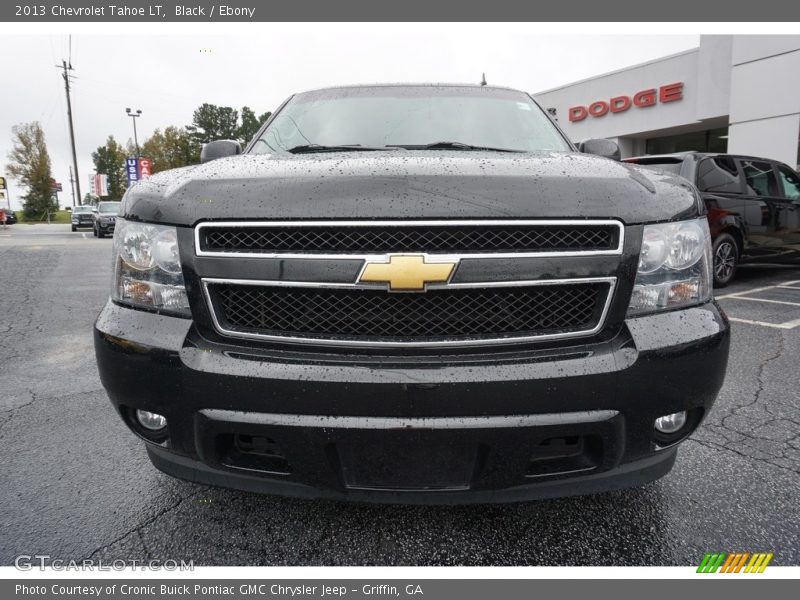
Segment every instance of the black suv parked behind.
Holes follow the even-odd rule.
[[[125,195],[114,236],[112,292],[95,325],[95,348],[103,385],[124,422],[145,441],[152,463],[167,473],[194,481],[265,492],[393,502],[456,502],[514,500],[584,493],[641,484],[668,473],[680,443],[696,429],[714,402],[727,369],[729,322],[711,296],[711,241],[704,206],[694,186],[680,176],[610,160],[620,149],[606,139],[585,142],[580,153],[527,93],[500,87],[416,85],[334,88],[293,95],[263,127],[243,154],[235,141],[213,141],[203,149],[204,164],[160,173],[131,187]]]
[[[683,176],[696,185],[707,207],[714,254],[714,283],[721,288],[731,281],[740,262],[800,262],[800,175],[790,167],[774,160],[745,156],[689,152],[669,155],[657,155],[629,158],[625,162],[659,168]]]
[[[96,210],[93,214],[93,232],[95,237],[103,238],[106,234],[113,233],[115,229],[116,220],[121,204],[120,202],[109,201],[99,203]]]
[[[74,232],[78,230],[78,228],[85,227],[89,228],[94,226],[94,214],[96,211],[95,207],[91,205],[83,205],[81,206],[76,206],[72,209],[71,216],[71,231]]]

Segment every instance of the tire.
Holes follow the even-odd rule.
[[[105,234],[102,229],[98,228],[97,237],[102,239],[103,238],[105,237]]]
[[[737,240],[731,235],[726,233],[722,233],[717,237],[712,246],[713,262],[713,273],[714,287],[721,288],[729,284],[734,277],[739,264],[740,250]]]
[[[71,231],[74,232],[78,231],[77,230],[77,227],[74,225],[71,226]]]
[[[93,235],[94,237],[98,237],[98,232],[96,227],[93,227]]]

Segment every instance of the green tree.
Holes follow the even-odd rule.
[[[10,175],[18,180],[28,191],[23,197],[24,212],[26,219],[41,219],[49,212],[54,212],[58,210],[58,204],[51,186],[52,177],[51,162],[46,146],[44,133],[39,122],[18,124],[12,128],[12,149],[8,155],[9,162],[7,169]]]
[[[127,178],[125,168],[126,150],[115,140],[113,136],[109,136],[104,146],[98,147],[96,152],[92,153],[92,157],[95,169],[98,174],[106,174],[108,177],[108,200],[120,200],[125,192],[127,184]]]
[[[255,136],[261,126],[271,115],[271,112],[266,112],[259,117],[247,106],[243,106],[241,110],[241,123],[238,129],[238,133],[237,138],[243,146],[249,143]]]
[[[200,146],[189,131],[185,128],[170,126],[165,128],[163,132],[157,129],[142,145],[142,155],[151,160],[152,173],[199,163],[200,159]]]
[[[204,144],[217,139],[238,139],[238,111],[232,108],[205,103],[194,111],[192,124],[187,127],[193,138],[198,144]]]

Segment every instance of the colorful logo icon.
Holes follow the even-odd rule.
[[[763,573],[769,563],[773,557],[773,553],[706,553],[697,569],[697,573],[737,573],[741,572],[746,573]]]

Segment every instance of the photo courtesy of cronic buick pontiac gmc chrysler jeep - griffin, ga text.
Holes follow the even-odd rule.
[[[594,139],[575,146],[527,93],[499,87],[455,85],[375,85],[324,89],[294,95],[280,107],[243,151],[237,143],[221,139],[203,147],[203,164],[160,173],[129,188],[114,226],[112,292],[95,325],[95,346],[102,382],[121,418],[145,443],[151,461],[163,472],[192,481],[266,493],[397,503],[444,503],[510,501],[589,493],[643,484],[669,473],[680,445],[702,422],[723,383],[730,341],[727,318],[712,297],[712,255],[706,208],[695,186],[675,173],[620,162],[616,143]]]

